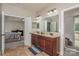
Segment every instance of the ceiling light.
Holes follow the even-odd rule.
[[[47,14],[48,15],[50,15],[49,11]]]
[[[37,16],[36,19],[40,19],[41,17],[42,16]]]
[[[49,15],[53,13],[52,11],[49,11],[48,14]]]
[[[48,11],[47,15],[50,15],[58,11],[55,9],[57,8],[53,9],[49,11]]]
[[[57,12],[56,8],[53,12]]]
[[[54,12],[52,11],[48,12],[51,14]]]

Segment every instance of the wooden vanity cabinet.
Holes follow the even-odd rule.
[[[59,55],[59,37],[57,37],[53,38],[40,35],[32,34],[32,44],[33,44],[39,47],[45,52],[51,56],[55,56]]]
[[[52,55],[52,40],[48,39],[50,38],[45,38],[45,52],[50,55]]]
[[[37,46],[39,46],[39,41],[38,37],[40,36],[33,34],[31,35],[32,43],[33,44]]]
[[[32,34],[31,36],[32,42],[32,44],[35,44],[36,42],[36,35]]]
[[[54,38],[46,37],[45,38],[45,52],[52,56],[52,55],[55,56],[59,55],[59,37]]]
[[[54,56],[60,55],[59,54],[59,44],[60,40],[59,42],[59,37],[55,38],[53,38],[52,43],[53,41],[52,46],[52,50],[53,48],[52,52]]]
[[[39,47],[43,50],[45,50],[45,38],[44,37],[39,35]]]

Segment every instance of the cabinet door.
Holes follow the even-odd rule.
[[[50,55],[52,55],[52,41],[48,38],[46,38],[45,43],[45,52],[49,54]]]
[[[33,33],[31,36],[31,41],[33,45],[35,42]]]
[[[36,44],[36,40],[37,38],[35,34],[32,34],[31,39],[32,37],[32,44]]]
[[[39,45],[42,50],[46,49],[45,48],[45,40],[43,36],[39,36]]]
[[[41,36],[40,35],[38,36],[39,40],[39,46],[41,49]]]
[[[40,38],[39,40],[39,35],[36,35],[35,44],[38,48],[39,46],[39,42]]]
[[[53,41],[52,46],[53,44],[53,55],[56,56],[59,54],[59,38],[54,38]]]
[[[45,50],[45,39],[41,39],[40,42],[41,40],[40,46],[41,44],[41,49],[44,50]]]

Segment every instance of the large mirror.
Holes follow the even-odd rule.
[[[37,20],[33,20],[32,24],[32,28],[33,32],[39,31],[40,32],[45,32],[43,33],[47,32],[45,33],[50,32],[58,32],[59,30],[59,16],[58,15],[54,15],[56,16],[52,16],[43,18]]]
[[[44,29],[45,27],[45,32],[58,32],[59,31],[58,24],[59,26],[59,22],[58,18],[59,20],[58,15],[54,16],[52,16],[50,17],[44,18],[44,23],[45,21],[44,26],[45,26]]]

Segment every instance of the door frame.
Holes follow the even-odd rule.
[[[5,22],[5,16],[10,16],[14,17],[23,18],[25,19],[25,17],[18,16],[6,14],[4,13],[6,12],[2,11],[2,55],[4,56],[5,44],[5,38],[4,33],[5,35],[4,31],[5,33],[5,25],[4,20]],[[23,40],[25,41],[25,39]],[[25,46],[25,42],[24,43]],[[24,21],[24,23],[25,23],[25,22]],[[24,27],[25,29],[25,26]]]
[[[4,11],[2,11],[2,55],[4,55],[5,44],[4,41],[5,43],[4,38]]]
[[[65,34],[64,29],[65,31],[64,24],[64,19],[65,21],[64,17],[64,13],[71,10],[78,8],[79,8],[79,4],[74,6],[61,10],[59,20],[60,18],[60,26],[61,24],[60,29],[60,40],[61,38],[60,43],[60,55],[64,55],[64,49],[65,45],[64,47],[65,43]]]

